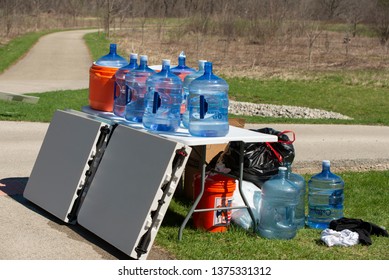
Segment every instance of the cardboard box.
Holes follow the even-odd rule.
[[[193,187],[194,176],[200,172],[201,168],[201,146],[193,146],[192,151],[189,158],[184,172],[184,177],[183,188],[180,193],[185,197],[189,199],[194,199],[194,185]],[[220,152],[224,151],[228,144],[213,144],[211,145],[206,145],[206,162],[208,163]],[[230,125],[242,128],[244,128],[245,120],[240,118],[230,118],[229,121]]]

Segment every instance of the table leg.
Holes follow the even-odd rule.
[[[253,231],[255,234],[256,230],[257,222],[254,215],[252,210],[248,203],[243,191],[242,186],[244,166],[244,142],[240,142],[239,165],[240,165],[239,170],[239,191],[243,201],[253,222]]]
[[[202,166],[201,171],[201,187],[199,195],[196,198],[191,208],[180,227],[178,237],[179,240],[182,240],[183,231],[187,223],[194,212],[196,208],[204,193],[205,188],[206,170],[206,147],[204,144],[201,148],[201,162]],[[240,142],[239,169],[239,192],[241,196],[245,206],[244,208],[247,208],[249,214],[253,222],[253,231],[255,234],[257,223],[255,217],[252,210],[247,201],[242,189],[243,174],[244,168],[244,142]],[[241,208],[239,207],[230,207],[230,209],[237,208]]]
[[[201,167],[201,187],[199,195],[196,198],[191,208],[180,227],[178,237],[179,240],[182,240],[183,231],[186,226],[187,223],[194,212],[196,208],[204,193],[205,186],[206,166],[206,146],[202,144],[200,154],[201,158],[200,161],[202,166]]]

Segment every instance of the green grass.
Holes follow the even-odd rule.
[[[230,86],[229,97],[241,101],[270,104],[300,106],[336,112],[353,118],[355,120],[325,120],[285,119],[275,118],[247,117],[246,121],[252,123],[265,122],[310,123],[333,123],[356,124],[381,125],[389,125],[389,115],[386,108],[389,106],[389,87],[385,86],[366,85],[356,84],[347,84],[340,74],[313,80],[282,80],[278,79],[262,80],[257,80],[245,78],[239,78],[227,79]]]
[[[58,109],[68,109],[81,110],[82,106],[88,105],[88,89],[83,90],[63,91],[50,92],[37,94],[30,94],[40,98],[37,104],[33,104],[20,102],[0,100],[0,120],[22,121],[43,122],[50,122],[54,113]]]
[[[227,232],[221,233],[211,233],[193,228],[191,219],[183,232],[183,239],[178,242],[178,228],[189,208],[189,204],[176,198],[171,204],[156,238],[157,243],[170,251],[179,259],[211,259],[220,260],[224,259],[233,260],[258,260],[262,259],[279,260],[324,260],[341,259],[356,260],[360,259],[365,260],[389,259],[389,238],[372,236],[372,246],[357,245],[350,247],[328,247],[320,241],[320,230],[306,228],[299,230],[296,237],[291,240],[269,240],[242,229],[235,225],[231,226]],[[345,216],[351,218],[357,218],[389,228],[389,171],[382,172],[372,172],[356,173],[350,172],[338,174],[345,180]],[[305,175],[306,179],[311,175]]]

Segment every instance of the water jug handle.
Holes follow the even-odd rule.
[[[206,100],[203,95],[200,95],[200,119],[204,119],[204,117],[208,110],[208,104]]]
[[[289,144],[288,145],[293,143],[295,140],[295,133],[293,131],[289,130],[285,130],[283,131],[278,134],[277,133],[278,138],[282,135],[289,133],[290,133],[294,136],[293,137],[291,140],[289,137],[289,141],[278,140],[279,143]]]
[[[132,98],[132,89],[129,88],[127,84],[125,87],[125,99],[126,105],[131,102]]]
[[[152,113],[155,114],[160,106],[161,106],[161,99],[158,92],[154,92],[153,107]]]
[[[114,83],[113,98],[115,101],[117,97],[117,95],[116,97],[117,85],[118,84]]]

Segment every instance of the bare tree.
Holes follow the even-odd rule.
[[[375,30],[379,37],[381,44],[387,46],[389,39],[389,0],[377,0],[376,4],[376,8],[374,12],[374,20],[373,22],[374,26],[373,26]]]
[[[363,21],[366,17],[368,13],[369,8],[368,10],[367,8],[369,5],[370,0],[361,0],[357,1],[353,0],[346,0],[348,1],[344,3],[345,7],[341,16],[341,18],[345,19],[345,21],[351,25],[351,31],[352,37],[355,37],[357,32],[357,25]]]

